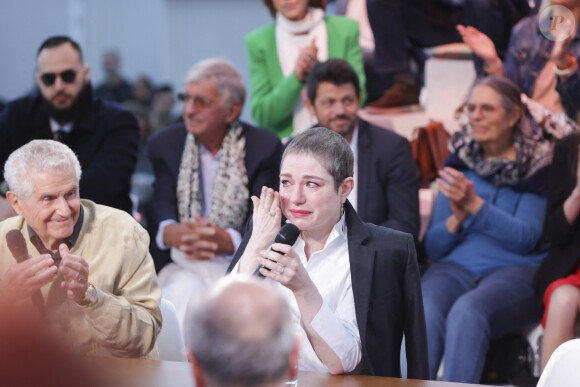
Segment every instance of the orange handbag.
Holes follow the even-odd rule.
[[[441,122],[431,121],[427,126],[423,127],[415,128],[413,132],[411,143],[414,159],[418,166],[420,173],[420,187],[428,187],[433,180],[438,176],[438,172],[442,167],[445,160],[449,155],[449,151],[447,145],[448,140],[450,136]]]

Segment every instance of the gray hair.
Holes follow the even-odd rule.
[[[238,72],[230,62],[224,59],[218,58],[209,58],[199,62],[189,69],[185,78],[185,83],[208,81],[213,83],[216,87],[225,107],[228,108],[235,104],[244,105],[246,93],[245,87]]]
[[[478,86],[485,86],[489,87],[499,94],[500,98],[500,102],[507,115],[509,116],[520,113],[520,119],[515,123],[514,128],[519,129],[521,125],[521,120],[525,110],[521,98],[521,89],[512,81],[505,77],[491,76],[476,79],[471,88],[467,100],[470,100],[474,89]]]
[[[287,303],[273,287],[248,277],[225,277],[220,280],[208,295],[197,304],[190,304],[187,313],[185,336],[186,345],[198,361],[208,384],[215,386],[242,386],[247,387],[258,386],[275,381],[283,380],[288,375],[290,354],[294,346],[295,333]]]
[[[322,127],[317,127],[306,130],[292,139],[283,153],[281,165],[289,154],[302,154],[311,156],[321,163],[333,178],[336,191],[342,182],[348,177],[352,177],[354,170],[354,157],[349,144],[341,135],[329,129]]]
[[[74,172],[77,181],[80,181],[81,173],[81,169],[79,161],[73,151],[65,145],[59,142],[51,140],[33,140],[11,153],[4,166],[4,177],[10,189],[21,199],[25,201],[31,196],[35,188],[32,180],[30,176],[30,172],[39,173]]]

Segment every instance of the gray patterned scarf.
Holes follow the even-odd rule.
[[[577,124],[563,114],[556,113],[546,108],[542,105],[522,94],[522,102],[524,106],[524,113],[520,121],[520,126],[514,129],[514,146],[516,153],[516,160],[509,160],[504,158],[484,159],[481,146],[471,138],[471,129],[469,124],[464,125],[461,130],[453,134],[448,143],[450,152],[478,175],[490,181],[497,186],[512,185],[531,176],[537,171],[551,163],[553,154],[553,149],[555,141],[574,131],[578,130]],[[462,121],[467,122],[466,117]]]
[[[240,229],[244,224],[248,207],[249,194],[247,173],[245,165],[245,137],[241,136],[242,127],[238,120],[230,125],[222,143],[220,161],[211,198],[209,200],[209,208],[208,217],[210,221],[223,228]],[[198,215],[202,215],[202,194],[200,179],[199,143],[193,134],[188,133],[182,155],[177,184],[177,195],[179,220],[192,219]]]

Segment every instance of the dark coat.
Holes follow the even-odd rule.
[[[155,173],[154,193],[150,209],[149,226],[151,237],[151,250],[155,263],[157,271],[171,261],[169,250],[162,251],[157,248],[155,238],[160,222],[169,219],[178,221],[177,196],[176,192],[179,169],[187,133],[184,123],[179,123],[170,126],[152,135],[149,139],[149,154]],[[245,165],[248,177],[248,186],[250,195],[255,195],[259,197],[263,186],[277,188],[279,181],[279,169],[282,146],[278,137],[262,129],[254,127],[242,122],[242,134],[246,139]],[[244,220],[249,215],[245,213]]]
[[[363,374],[391,377],[400,377],[400,350],[403,333],[405,336],[408,377],[415,379],[429,379],[425,321],[419,273],[413,239],[409,234],[368,223],[363,223],[347,200],[345,207],[348,235],[348,245],[352,284],[357,322],[362,345]],[[244,238],[233,259],[229,269],[231,271],[243,253],[251,235],[251,220]]]
[[[570,226],[564,214],[563,207],[564,203],[576,186],[576,169],[578,157],[578,146],[580,142],[580,133],[575,133],[558,142],[555,147],[550,179],[550,190],[544,226],[544,235],[551,244],[550,251],[539,267],[534,278],[533,284],[538,302],[542,304],[544,293],[549,284],[558,279],[573,273],[580,258],[580,220],[578,219]]]
[[[413,157],[409,141],[393,131],[373,125],[359,118],[358,123],[359,130],[358,151],[357,213],[363,221],[387,227],[412,234],[416,240],[418,236],[420,226],[418,196],[419,184],[419,172]]]
[[[89,102],[84,105],[73,125],[73,130],[61,141],[74,151],[78,158],[82,169],[80,184],[80,194],[82,198],[123,210],[132,213],[132,203],[129,196],[131,185],[131,178],[136,165],[139,140],[139,129],[137,121],[133,115],[116,104],[92,97],[89,90]],[[4,165],[9,155],[18,148],[34,139],[54,139],[50,126],[48,111],[38,93],[9,102],[0,115],[0,165]],[[2,180],[4,180],[2,167]]]

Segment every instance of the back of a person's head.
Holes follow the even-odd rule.
[[[232,386],[255,387],[279,382],[283,384],[289,373],[289,358],[295,344],[295,336],[287,304],[275,289],[253,279],[239,278],[233,279],[225,278],[214,287],[208,296],[199,303],[191,305],[188,309],[186,324],[186,344],[202,371],[204,382],[209,386],[228,387]]]

